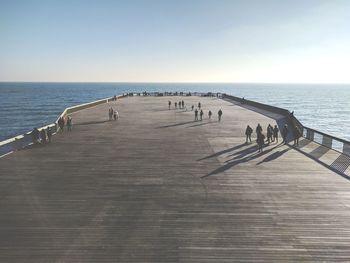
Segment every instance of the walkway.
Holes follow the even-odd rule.
[[[50,145],[20,151],[0,159],[0,262],[201,262],[223,262],[350,261],[350,182],[346,177],[350,172],[347,160],[343,160],[343,173],[335,173],[327,165],[342,157],[338,153],[326,150],[313,143],[302,141],[300,149],[296,150],[287,145],[270,144],[261,155],[257,153],[255,144],[245,144],[244,131],[247,123],[255,126],[259,122],[265,130],[267,124],[284,123],[280,116],[266,116],[223,100],[215,98],[181,97],[132,97],[118,100],[118,110],[121,117],[118,121],[108,121],[108,109],[114,102],[78,112],[72,116],[75,123],[73,132],[56,135]],[[174,102],[184,99],[188,107],[201,101],[206,114],[203,122],[194,122],[194,113],[190,111],[167,109],[167,102],[170,98]],[[216,113],[220,107],[224,112],[222,122],[218,123]],[[212,109],[214,114],[212,122],[207,119],[207,109]]]

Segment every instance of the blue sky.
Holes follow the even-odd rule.
[[[160,82],[266,82],[305,83],[350,83],[350,1],[346,0],[261,1],[215,0],[172,0],[129,1],[53,0],[38,1],[0,0],[0,81],[53,81]]]

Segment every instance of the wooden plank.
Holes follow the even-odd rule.
[[[244,108],[216,98],[178,97],[131,97],[101,105],[73,114],[74,128],[72,132],[56,135],[50,145],[21,151],[0,159],[0,262],[221,262],[350,261],[350,184],[348,180],[307,156],[319,146],[313,143],[303,142],[298,150],[285,145],[273,144],[265,148],[264,153],[258,154],[254,144],[245,144],[244,131],[247,123],[255,127],[258,122],[265,128],[267,124],[283,124],[281,117]],[[194,122],[194,113],[190,111],[167,109],[168,100],[176,101],[185,100],[188,109],[201,101],[205,112],[205,120]],[[317,152],[316,156],[324,163],[330,165],[339,158],[339,154],[333,151]],[[118,109],[120,116],[118,121],[108,121],[108,110],[111,106]],[[224,112],[222,121],[218,123],[216,113],[221,108]],[[215,114],[210,122],[206,114],[209,109]]]

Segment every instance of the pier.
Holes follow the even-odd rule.
[[[281,112],[242,102],[232,97],[166,96],[126,96],[115,101],[107,100],[70,112],[74,123],[72,132],[57,132],[50,144],[43,146],[31,146],[0,158],[0,262],[199,262],[281,262],[350,261],[350,158],[346,153],[348,146],[344,140],[343,153],[314,141],[314,131],[309,129],[296,148],[289,144],[272,143],[266,146],[262,153],[258,153],[254,133],[251,144],[245,144],[245,129],[248,123],[254,130],[258,123],[262,124],[264,135],[268,124],[281,126],[292,121]],[[201,102],[205,114],[203,121],[194,121],[194,112],[189,108]],[[116,121],[108,121],[108,110],[111,106],[119,111],[120,118]],[[185,101],[186,109],[174,109],[174,102]],[[223,112],[222,120],[218,122],[217,113],[220,108]],[[208,109],[213,112],[212,120],[208,120]],[[168,100],[173,103],[168,110]]]

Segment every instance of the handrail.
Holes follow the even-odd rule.
[[[308,139],[326,147],[334,150],[344,154],[350,156],[350,141],[333,136],[319,131],[308,127],[304,126],[304,131],[303,136]]]
[[[31,131],[26,133],[18,135],[0,142],[0,158],[13,152],[14,151],[30,146],[32,144]],[[59,128],[57,124],[58,120],[62,117],[64,118],[68,115],[79,111],[88,108],[112,101],[116,98],[116,99],[124,97],[124,95],[120,95],[115,97],[111,97],[99,100],[70,107],[66,108],[60,115],[56,121],[56,122],[49,124],[37,129],[40,131],[43,129],[47,129],[48,127],[52,128],[53,135],[59,131]]]
[[[332,138],[333,139],[343,143],[350,144],[350,141],[348,141],[344,139],[342,139],[338,137],[331,135],[325,133],[312,128],[311,128],[304,126],[305,129],[312,131],[315,133],[319,134],[323,136],[327,136]]]

